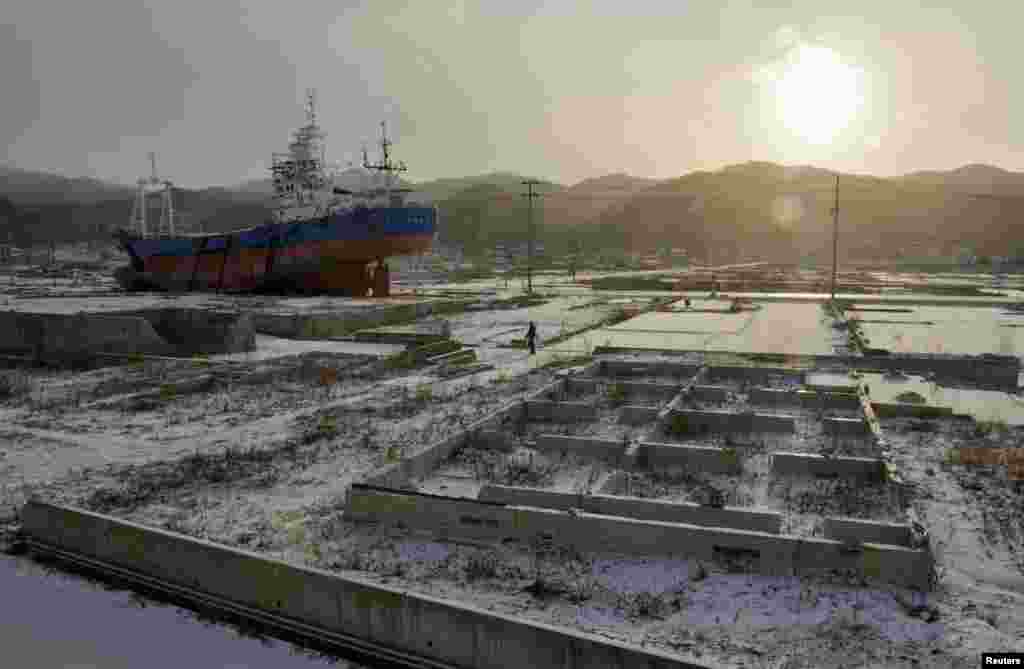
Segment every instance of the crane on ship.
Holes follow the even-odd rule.
[[[155,152],[150,152],[151,174],[148,178],[140,178],[137,182],[137,189],[128,228],[141,238],[157,237],[162,238],[172,237],[175,233],[175,215],[173,201],[174,184],[170,181],[159,178],[156,166],[156,156]],[[155,198],[159,200],[160,206],[156,229],[151,231],[149,227],[148,214],[150,207],[150,201]]]

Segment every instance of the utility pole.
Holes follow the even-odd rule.
[[[838,229],[839,203],[839,174],[837,173],[835,177],[834,206],[832,210],[834,226],[833,245],[833,259],[831,289],[831,298],[834,303],[835,299],[837,268],[837,251]]]
[[[528,192],[522,195],[528,198],[528,255],[527,278],[527,292],[532,294],[532,269],[534,249],[534,242],[535,232],[533,220],[533,199],[540,197],[539,193],[534,192],[533,187],[540,184],[540,181],[529,179],[521,182],[528,187]]]

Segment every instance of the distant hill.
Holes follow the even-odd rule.
[[[1010,171],[984,164],[972,164],[948,171],[922,171],[909,174],[902,178],[906,181],[921,184],[926,184],[973,194],[1024,197],[1024,173]]]
[[[658,180],[634,177],[623,173],[618,173],[585,180],[567,188],[546,195],[543,200],[544,220],[547,224],[555,225],[564,224],[583,224],[594,220],[603,213],[620,210],[628,200],[659,183]]]
[[[114,184],[90,178],[71,178],[45,172],[26,170],[9,166],[0,166],[0,194],[18,205],[70,203],[94,203],[131,195],[132,187]]]
[[[633,197],[622,210],[601,216],[601,222],[628,226],[630,243],[634,248],[650,248],[667,242],[690,249],[693,255],[720,261],[758,257],[830,257],[831,249],[834,173],[819,168],[786,166],[770,163],[746,163],[711,172],[697,172],[664,182]],[[888,258],[936,254],[951,255],[963,244],[987,255],[1004,255],[1024,238],[1024,229],[1015,232],[1013,222],[1024,223],[1024,207],[1008,200],[979,197],[977,191],[992,192],[994,176],[1003,192],[1013,192],[1012,174],[985,168],[911,175],[891,179],[847,174],[840,176],[840,256],[849,259]]]
[[[554,254],[581,243],[586,248],[646,251],[669,246],[687,248],[693,257],[721,262],[752,258],[790,260],[809,257],[830,258],[834,173],[814,166],[787,166],[765,162],[749,162],[663,180],[643,179],[620,173],[585,180],[570,186],[544,181],[536,190],[544,195],[535,204],[537,235]],[[875,259],[954,254],[964,245],[983,255],[1007,255],[1024,248],[1024,174],[986,165],[968,165],[954,170],[918,172],[891,178],[844,174],[840,178],[840,254],[843,259]],[[0,166],[0,196],[8,201],[0,210],[0,235],[10,233],[35,242],[80,240],[103,237],[130,217],[133,188],[91,179],[76,179]],[[501,172],[407,184],[441,209],[441,238],[475,253],[492,249],[495,243],[527,240],[527,206],[521,174]],[[257,179],[231,188],[181,189],[176,192],[176,205],[190,230],[222,231],[254,225],[269,218],[270,181]],[[349,169],[339,175],[338,184],[354,189],[370,185],[370,176],[362,169]]]

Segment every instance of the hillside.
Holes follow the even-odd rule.
[[[132,187],[117,184],[113,184],[90,178],[70,178],[45,172],[21,169],[9,166],[0,166],[0,194],[18,205],[77,203],[93,203],[130,196],[132,192]]]
[[[661,183],[631,198],[622,209],[598,217],[601,222],[628,227],[630,248],[643,249],[669,244],[689,248],[694,255],[719,261],[760,257],[787,259],[795,257],[831,257],[833,174],[817,168],[787,167],[769,163],[747,163],[712,172],[697,172]],[[1019,192],[1010,180],[986,181],[978,170],[965,171],[888,179],[855,175],[840,176],[840,258],[868,259],[955,253],[961,245],[972,246],[985,255],[1005,255],[1024,239],[1024,229],[1017,227],[1024,222],[1024,200],[1008,196],[980,197],[973,192]]]
[[[644,252],[668,246],[687,248],[693,257],[720,262],[752,258],[787,260],[831,257],[833,173],[819,168],[752,162],[660,181],[613,174],[566,186],[544,181],[536,190],[544,195],[535,204],[536,237],[553,253],[564,253],[575,244],[591,250],[610,249]],[[922,172],[891,178],[841,174],[840,253],[845,260],[954,255],[963,246],[985,255],[1009,255],[1024,247],[1024,174],[983,165],[969,165],[955,170]],[[18,213],[0,218],[0,236],[9,233],[36,243],[102,238],[130,217],[132,189],[91,179],[75,179],[6,167],[0,169],[0,196],[10,199]],[[412,185],[424,199],[440,205],[442,240],[462,245],[470,255],[493,249],[496,242],[523,242],[528,238],[527,206],[521,174],[495,173],[471,177],[440,179]],[[268,218],[267,182],[255,181],[236,187],[177,191],[176,204],[190,230],[222,231],[256,224]],[[370,184],[364,170],[352,169],[340,174],[339,185],[356,188]]]

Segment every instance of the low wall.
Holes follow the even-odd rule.
[[[622,471],[615,471],[610,473],[606,479],[598,488],[595,492],[598,494],[613,495],[621,494],[625,491],[626,485],[627,473]]]
[[[868,436],[872,434],[871,426],[862,418],[847,418],[827,417],[822,420],[824,433],[828,435],[847,436]]]
[[[620,381],[603,381],[591,378],[567,378],[566,383],[566,392],[572,394],[588,394],[618,392],[625,398],[652,398],[658,400],[664,400],[672,397],[678,392],[679,386],[672,384]]]
[[[677,555],[710,561],[723,552],[743,551],[754,557],[752,570],[771,575],[789,575],[821,570],[848,569],[897,585],[921,589],[929,587],[932,560],[926,552],[902,547],[865,544],[862,552],[846,552],[842,542],[828,539],[801,538],[742,530],[616,517],[580,512],[571,514],[549,509],[527,508],[432,495],[403,493],[355,485],[350,488],[346,516],[348,520],[377,523],[385,527],[400,526],[429,533],[441,539],[457,539],[492,544],[515,542],[526,545],[539,535],[548,535],[557,545],[571,546],[580,551],[622,553],[637,555]]]
[[[476,448],[487,449],[509,452],[524,444],[516,436],[509,432],[501,430],[482,429],[472,434],[467,443],[468,445]]]
[[[513,486],[489,485],[482,486],[476,500],[515,506],[527,506],[563,510],[584,508],[583,499],[585,495]]]
[[[770,385],[781,382],[789,384],[802,384],[804,379],[803,373],[792,369],[782,368],[743,366],[713,365],[708,368],[707,378],[710,383],[727,380],[742,380],[760,385]]]
[[[741,465],[736,450],[701,446],[689,446],[652,442],[640,442],[637,462],[639,466],[664,471],[671,471],[679,469],[712,473],[734,474],[741,472]]]
[[[900,418],[904,417],[925,418],[947,418],[952,417],[953,413],[952,407],[911,404],[907,403],[884,403],[872,402],[871,406],[876,416],[880,418]]]
[[[572,402],[556,402],[540,400],[531,400],[526,402],[526,417],[528,421],[544,421],[567,422],[594,420],[597,415],[597,409],[593,404]]]
[[[696,385],[703,382],[707,375],[707,367],[701,367],[697,371],[672,399],[668,404],[660,409],[658,413],[658,422],[663,423],[667,420],[669,415],[674,411],[680,409],[688,397],[690,390]]]
[[[782,514],[770,511],[754,511],[741,508],[729,507],[718,509],[685,502],[674,503],[647,499],[615,496],[599,494],[584,497],[583,508],[587,512],[603,515],[628,517],[674,523],[746,530],[775,534],[781,533]]]
[[[1021,369],[1021,360],[1015,356],[986,355],[972,356],[955,356],[940,354],[894,354],[892,355],[872,355],[850,359],[850,363],[861,369],[876,369],[884,371],[898,371],[917,374],[934,373],[939,380],[946,379],[964,380],[988,387],[1009,390],[1016,390]]]
[[[718,402],[724,402],[728,400],[730,391],[726,387],[703,385],[695,385],[690,388],[689,393],[691,398],[703,401]]]
[[[660,409],[652,407],[629,405],[621,407],[618,412],[619,422],[624,424],[633,426],[654,423],[658,418]]]
[[[650,376],[675,377],[683,380],[696,374],[700,367],[699,365],[677,363],[666,361],[649,362],[645,361],[613,360],[601,360],[598,372],[601,376],[620,378],[625,378],[633,376]]]
[[[566,510],[574,508],[598,515],[617,516],[676,523],[747,530],[776,534],[780,534],[782,518],[780,513],[769,511],[754,511],[733,507],[717,509],[686,502],[679,503],[604,494],[585,495],[509,486],[487,485],[479,493],[477,500],[514,505]]]
[[[910,525],[848,518],[824,518],[824,534],[826,538],[842,541],[857,541],[863,543],[871,543],[904,546],[910,546],[912,533]]]
[[[344,577],[320,570],[297,566],[244,551],[79,510],[31,502],[22,510],[23,530],[35,540],[89,556],[131,570],[322,628],[329,632],[345,634],[457,666],[493,669],[603,667],[627,669],[700,669],[700,665],[685,662],[665,654],[627,646],[590,635],[531,622],[461,604],[382,585],[353,576]]]
[[[627,444],[620,440],[545,434],[537,436],[535,449],[544,452],[558,452],[618,462],[622,456]]]
[[[885,473],[883,460],[869,458],[843,457],[827,457],[817,454],[776,452],[772,454],[773,472],[776,475],[813,476],[825,476],[836,475],[846,477],[854,477],[872,480],[884,480]]]
[[[797,406],[809,409],[818,409],[816,408],[855,410],[860,407],[860,401],[855,393],[844,393],[816,392],[805,390],[791,390],[764,388],[751,388],[748,394],[748,401],[751,405],[760,406],[788,407]]]
[[[434,443],[418,453],[386,467],[367,477],[366,482],[375,485],[397,488],[408,486],[411,481],[426,478],[445,460],[449,458],[460,447],[471,444],[495,424],[505,417],[513,417],[522,410],[522,402],[516,402],[478,421],[448,437]]]
[[[793,417],[767,414],[741,413],[726,411],[716,411],[676,410],[671,412],[668,418],[672,425],[683,427],[686,434],[717,433],[757,433],[770,432],[791,433],[795,431],[795,421]]]

